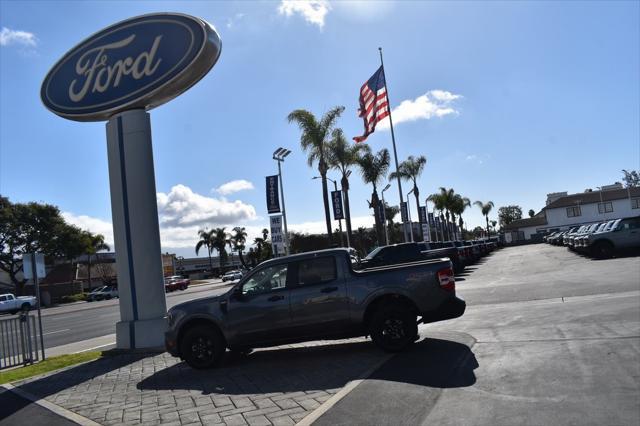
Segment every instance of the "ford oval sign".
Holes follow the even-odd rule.
[[[130,109],[151,109],[168,101],[185,91],[201,79],[218,60],[221,50],[221,40],[213,27],[203,20],[188,15],[173,13],[163,13],[139,16],[120,22],[97,33],[80,43],[55,64],[46,77],[41,88],[41,98],[46,107],[57,115],[77,121],[95,121],[106,120],[115,114]]]

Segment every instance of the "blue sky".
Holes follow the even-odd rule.
[[[359,88],[379,66],[377,46],[383,47],[400,161],[410,155],[425,155],[429,161],[418,186],[424,196],[445,185],[474,200],[493,200],[497,207],[516,203],[525,210],[543,208],[547,193],[561,191],[578,192],[622,179],[620,169],[640,169],[640,2],[337,2],[293,3],[284,2],[22,1],[2,1],[0,7],[0,193],[14,201],[40,201],[58,205],[69,221],[111,238],[105,124],[69,122],[47,111],[39,100],[39,86],[50,67],[67,51],[89,35],[117,21],[149,12],[174,11],[202,17],[215,26],[224,42],[221,57],[212,71],[188,92],[151,112],[155,167],[163,250],[192,257],[198,229],[208,226],[246,226],[252,236],[268,224],[263,177],[277,171],[271,154],[279,145],[293,150],[283,168],[289,224],[297,231],[323,230],[321,186],[299,146],[299,130],[285,120],[288,113],[299,107],[320,114],[337,104],[347,107],[338,125],[351,137],[362,133],[362,123],[356,114]],[[371,192],[355,170],[351,180],[352,215],[357,225],[372,223],[365,201]],[[382,127],[367,139],[373,149],[391,148],[390,132]],[[475,206],[464,217],[472,225],[485,223]],[[388,190],[386,199],[397,204],[397,191]],[[221,186],[240,179],[248,183]]]

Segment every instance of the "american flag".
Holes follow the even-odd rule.
[[[365,84],[361,87],[359,100],[360,106],[359,111],[359,116],[363,118],[364,122],[364,135],[352,138],[357,142],[363,142],[370,134],[374,132],[377,123],[389,115],[389,111],[384,72],[382,65]]]

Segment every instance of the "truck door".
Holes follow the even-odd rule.
[[[296,262],[291,265],[294,272],[292,279],[291,296],[292,334],[296,337],[303,337],[317,335],[337,334],[345,332],[350,323],[349,308],[346,286],[344,278],[345,272],[339,271],[335,255],[314,257]]]

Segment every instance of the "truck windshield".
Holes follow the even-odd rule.
[[[375,257],[380,251],[384,249],[384,247],[378,247],[368,254],[368,255],[364,258],[369,260]]]

